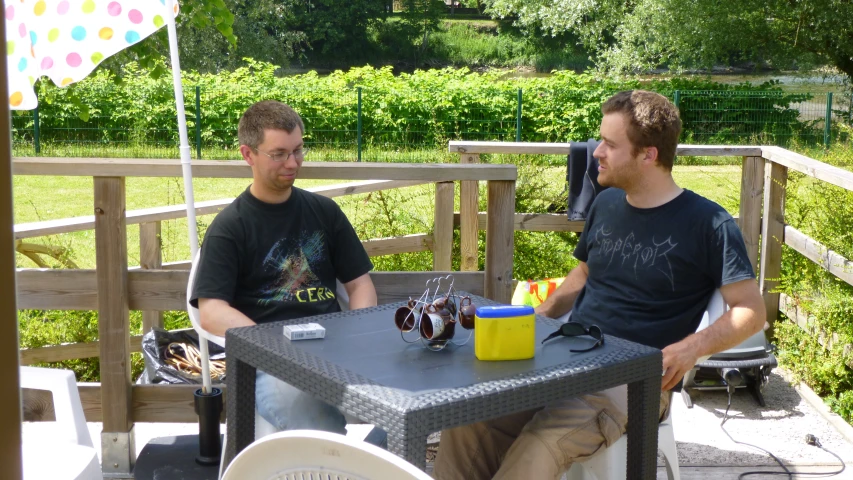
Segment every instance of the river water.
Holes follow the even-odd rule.
[[[831,92],[836,93],[844,93],[844,76],[836,74],[823,74],[811,72],[807,73],[793,73],[787,72],[774,74],[766,73],[747,74],[741,73],[701,75],[695,74],[680,75],[681,77],[712,81],[725,84],[736,84],[748,82],[754,85],[759,85],[765,82],[773,80],[780,82],[779,86],[784,90],[790,92],[803,92],[823,94]],[[550,77],[550,73],[523,71],[516,71],[506,74],[505,78],[523,78]],[[671,78],[672,75],[653,74],[649,75],[640,75],[641,79],[647,80]]]
[[[827,93],[833,93],[833,100],[832,104],[837,116],[841,111],[845,117],[851,117],[851,96],[850,91],[845,89],[843,76],[836,74],[824,74],[812,72],[806,73],[787,72],[783,73],[761,73],[751,74],[741,73],[701,75],[681,75],[682,78],[692,78],[700,80],[708,80],[724,84],[737,84],[748,82],[756,86],[772,80],[778,81],[783,91],[791,93],[807,93],[812,95],[812,99],[791,104],[791,107],[800,110],[800,120],[806,121],[823,119],[826,115]],[[522,71],[516,71],[507,74],[504,78],[520,77],[520,78],[549,77],[549,73]],[[670,78],[672,75],[652,74],[639,76],[644,80],[663,79]]]
[[[736,84],[746,82],[756,85],[773,80],[779,81],[781,89],[791,92],[826,93],[840,93],[844,92],[843,75],[824,75],[812,73],[802,74],[791,73],[773,74],[763,74],[715,74],[706,76],[692,75],[687,75],[688,78],[706,79],[725,84]]]

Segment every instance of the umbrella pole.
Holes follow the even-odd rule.
[[[169,11],[167,15],[167,23],[180,142],[180,159],[184,183],[187,212],[187,224],[191,255],[195,259],[198,248],[198,237],[193,189],[190,150],[187,132],[186,119],[177,38],[174,10],[174,0],[167,0],[166,4]],[[199,335],[199,340],[202,370],[203,388],[195,392],[194,399],[195,409],[199,417],[199,454],[195,460],[201,464],[219,464],[221,449],[219,420],[222,409],[222,393],[220,389],[211,388],[208,342],[203,336]]]

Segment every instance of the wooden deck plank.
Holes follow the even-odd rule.
[[[434,208],[433,257],[433,269],[437,271],[447,271],[452,270],[453,225],[455,190],[455,184],[452,182],[441,182],[436,184]]]
[[[760,157],[744,157],[742,161],[742,179],[740,197],[739,220],[738,224],[742,232],[747,252],[754,272],[758,273],[760,245],[761,219],[763,199],[765,161]]]
[[[131,390],[132,402],[131,406],[133,422],[193,423],[199,420],[194,408],[193,392],[201,385],[177,385],[159,384],[157,385],[132,385]],[[48,421],[55,420],[52,398],[50,392],[37,390],[23,389],[23,415],[26,421]],[[87,422],[102,422],[105,418],[101,402],[102,386],[98,383],[78,383],[80,396]],[[224,385],[213,385],[223,390],[223,399],[227,402],[227,393]],[[223,409],[222,422],[225,418],[225,410]]]
[[[460,224],[460,271],[476,271],[479,267],[479,237],[477,225],[478,221],[479,199],[479,181],[462,181],[460,185],[460,213],[458,217],[454,214],[454,223]],[[460,164],[472,164],[479,163],[479,154],[460,155]]]
[[[711,465],[707,466],[682,466],[679,470],[681,480],[737,480],[740,474],[758,470],[767,471],[777,471],[782,473],[781,469],[777,467],[767,466],[738,467],[728,466]],[[791,472],[802,473],[829,473],[837,471],[841,466],[807,465],[786,465]],[[656,472],[656,480],[668,480],[667,472],[665,467],[659,466]],[[426,473],[432,476],[434,465],[431,461],[425,468]],[[762,477],[758,476],[754,478],[771,478],[768,476]],[[772,478],[785,478],[783,477],[775,476]],[[848,478],[839,476],[833,478]]]
[[[510,154],[568,155],[571,143],[532,142],[507,142],[485,141],[449,141],[448,146],[448,153],[473,154],[486,154],[491,153]],[[678,145],[676,154],[680,156],[762,156],[762,148],[758,146],[733,146],[711,145]]]
[[[767,160],[765,170],[765,180],[763,198],[763,211],[761,237],[761,250],[759,282],[761,292],[764,298],[767,315],[767,322],[772,326],[776,320],[778,312],[779,294],[775,289],[780,283],[782,260],[782,246],[784,242],[785,222],[784,217],[786,197],[787,173],[787,167]]]
[[[94,215],[84,216],[19,224],[14,225],[15,238],[20,239],[89,230],[94,229]],[[395,180],[366,180],[341,184],[327,185],[308,188],[306,190],[328,198],[367,193],[379,190],[407,187],[432,183],[427,181]],[[186,218],[186,204],[164,206],[133,210],[126,212],[126,224],[140,224],[182,218]],[[216,214],[233,202],[233,198],[211,200],[195,202],[196,216]]]
[[[499,181],[490,181],[487,188],[488,194],[487,202],[489,214],[487,220],[485,273],[485,297],[503,303],[509,304],[512,296],[514,241],[514,212],[516,196],[515,182]]]
[[[553,232],[574,232],[579,233],[583,231],[585,222],[583,220],[577,221],[569,221],[565,213],[515,213],[513,217],[513,230],[524,231]],[[477,229],[486,231],[488,214],[485,212],[478,212],[476,218]],[[454,213],[454,225],[459,226],[461,222],[461,213]]]
[[[800,231],[789,225],[784,226],[784,243],[823,268],[830,273],[843,280],[848,284],[853,285],[853,262],[834,251],[829,249],[817,241],[809,237]]]
[[[517,177],[516,165],[502,165],[476,164],[470,165],[448,164],[417,164],[387,163],[305,162],[300,168],[299,175],[300,179],[379,180],[406,180],[432,182],[470,180],[487,180],[514,181]],[[15,157],[13,161],[13,175],[20,175],[142,177],[182,177],[182,168],[179,160],[139,159],[74,158],[39,157]],[[191,165],[193,178],[252,178],[251,168],[243,161],[209,160],[196,160]]]
[[[100,342],[100,377],[103,383],[102,394],[104,404],[111,406],[103,419],[105,432],[130,432],[132,427],[131,413],[132,407],[130,363],[127,252],[127,242],[125,216],[125,177],[99,177],[94,179],[94,193],[96,244],[96,261],[98,268],[95,272],[96,279],[99,336]]]
[[[762,147],[762,156],[774,163],[805,174],[809,176],[840,187],[853,192],[853,172],[815,160],[805,156],[785,149],[780,147]]]

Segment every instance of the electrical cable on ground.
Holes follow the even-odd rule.
[[[739,474],[738,479],[740,480],[748,476],[759,475],[785,475],[791,480],[796,476],[806,476],[814,478],[825,478],[838,475],[845,470],[846,464],[840,456],[823,447],[817,437],[811,434],[807,434],[805,440],[807,444],[817,447],[836,457],[841,464],[841,469],[833,472],[817,473],[802,472],[804,473],[792,472],[786,467],[782,461],[771,452],[761,447],[751,444],[735,440],[723,426],[729,418],[728,413],[731,406],[732,395],[735,388],[728,388],[728,402],[724,417],[720,425],[721,429],[734,443],[751,447],[763,451],[773,458],[784,471],[783,472],[773,471],[750,471]]]

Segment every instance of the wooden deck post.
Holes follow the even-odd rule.
[[[461,255],[460,270],[465,271],[478,271],[478,255],[479,251],[478,242],[478,237],[479,181],[460,181],[460,251]],[[479,163],[480,159],[479,154],[460,154],[460,164],[468,164]]]
[[[0,236],[0,252],[5,252],[0,255],[0,285],[4,286],[5,292],[0,298],[0,317],[4,320],[0,326],[0,373],[3,379],[0,395],[3,412],[0,418],[0,460],[4,477],[11,480],[23,477],[21,450],[22,443],[21,406],[21,397],[19,373],[19,351],[17,321],[12,320],[17,318],[16,295],[16,276],[13,201],[11,151],[11,131],[9,102],[3,101],[0,110],[0,129],[3,133],[3,140],[0,144],[0,221],[2,225]],[[0,62],[0,91],[7,92],[7,69],[11,66],[4,62]],[[6,38],[4,21],[0,26],[0,38]]]
[[[129,475],[133,470],[136,453],[133,428],[130,359],[127,253],[127,244],[125,210],[125,177],[94,177],[94,202],[99,323],[101,398],[103,417],[103,430],[101,434],[102,469],[105,476]]]
[[[777,317],[779,309],[779,293],[774,291],[780,283],[782,247],[784,243],[784,232],[785,222],[784,218],[787,177],[787,167],[768,160],[769,165],[765,166],[764,198],[763,206],[764,214],[762,220],[761,240],[760,281],[760,289],[765,301],[768,322],[772,327]]]
[[[758,272],[758,264],[761,228],[761,211],[763,200],[764,174],[765,165],[763,157],[743,157],[742,172],[742,179],[740,197],[739,222],[751,264],[754,272]]]
[[[452,265],[453,232],[454,194],[455,182],[437,182],[436,187],[435,200],[434,231],[433,238],[434,242],[433,251],[434,257],[433,270],[438,271],[451,271]]]
[[[512,280],[514,252],[514,231],[515,195],[515,181],[488,181],[488,208],[486,246],[485,281],[484,290],[486,298],[509,304],[512,296]]]
[[[162,265],[161,221],[145,222],[140,224],[140,267],[143,269],[160,269]],[[154,327],[163,328],[164,324],[163,311],[142,311],[142,335],[147,333]]]

